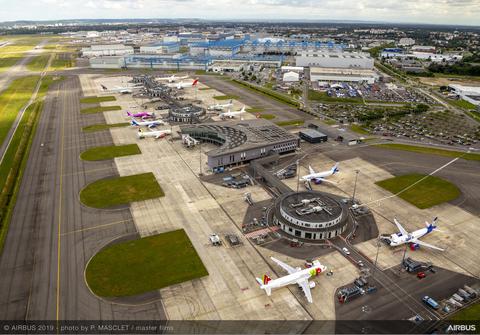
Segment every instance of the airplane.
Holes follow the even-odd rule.
[[[148,118],[155,118],[155,113],[142,112],[134,113],[133,114],[127,111],[127,116],[132,117],[145,119]]]
[[[172,83],[178,80],[181,80],[186,79],[190,76],[186,75],[181,77],[176,77],[174,73],[173,75],[169,77],[157,78],[156,79],[156,80],[161,81],[169,81],[167,82]]]
[[[198,79],[195,79],[194,81],[190,83],[188,82],[184,82],[182,81],[178,83],[168,84],[167,85],[167,86],[172,88],[181,89],[185,88],[194,87],[197,85],[198,81]]]
[[[167,135],[171,135],[171,130],[167,129],[168,130],[159,130],[153,131],[151,130],[147,132],[144,131],[140,128],[137,134],[137,135],[139,139],[143,139],[148,137],[152,137],[156,139],[163,138],[167,136]]]
[[[444,251],[444,249],[435,246],[419,240],[422,237],[430,233],[435,230],[438,230],[436,224],[438,220],[438,217],[435,217],[431,223],[425,221],[426,227],[415,231],[411,233],[408,233],[395,217],[394,222],[399,230],[399,233],[393,234],[389,237],[386,238],[386,239],[391,247],[397,246],[405,244],[410,244],[411,249],[414,250],[419,246],[423,246],[437,250]]]
[[[224,119],[227,118],[235,118],[233,117],[238,116],[246,112],[245,110],[245,106],[244,105],[240,111],[234,111],[232,112],[229,108],[229,111],[227,112],[221,113],[219,114],[220,118]]]
[[[307,182],[309,182],[313,180],[316,184],[320,184],[322,182],[326,182],[334,184],[336,184],[335,182],[327,180],[326,177],[329,177],[340,171],[339,170],[338,167],[338,163],[336,163],[330,170],[321,172],[315,172],[313,168],[309,165],[309,174],[301,177],[300,180]]]
[[[115,93],[128,94],[133,93],[132,87],[124,87],[116,86],[112,89],[108,89],[106,86],[102,85],[101,85],[103,90],[106,91],[113,93]]]
[[[311,281],[312,282],[307,281],[312,277],[318,275],[327,270],[327,267],[323,265],[317,260],[313,261],[312,267],[303,269],[299,267],[294,268],[271,256],[271,258],[274,262],[288,272],[288,275],[275,279],[271,279],[266,273],[263,277],[263,280],[256,277],[256,281],[260,284],[260,288],[266,291],[266,295],[270,296],[272,288],[278,288],[292,284],[298,284],[303,291],[309,303],[312,303],[313,301],[310,289],[315,287],[315,282]]]
[[[233,105],[232,99],[230,99],[230,101],[228,103],[224,104],[218,104],[212,105],[208,107],[208,110],[221,111],[225,108],[232,107]]]
[[[160,125],[164,125],[165,124],[164,122],[160,120],[146,121],[139,121],[135,120],[132,116],[131,123],[132,124],[130,125],[139,127],[143,126],[147,126],[149,128],[153,128]]]

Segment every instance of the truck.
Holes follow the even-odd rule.
[[[436,310],[439,309],[439,304],[432,298],[428,296],[424,296],[422,300],[423,300],[423,302],[432,308]]]

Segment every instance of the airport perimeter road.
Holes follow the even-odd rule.
[[[278,121],[296,119],[312,119],[310,115],[300,111],[294,107],[273,99],[267,96],[244,87],[242,87],[228,80],[228,77],[224,77],[215,75],[204,75],[199,77],[200,82],[221,92],[227,95],[233,95],[238,96],[239,101],[251,107],[262,108],[265,113],[277,115],[273,121]]]
[[[93,146],[112,144],[110,132],[83,134],[80,128],[87,124],[103,122],[103,114],[83,115],[79,112],[80,87],[78,77],[67,77],[63,82],[53,87],[47,96],[27,166],[3,252],[0,258],[0,272],[2,276],[0,283],[0,319],[105,319],[164,318],[162,306],[158,303],[135,307],[117,305],[98,299],[89,292],[84,280],[84,268],[91,256],[107,243],[117,237],[135,232],[135,228],[128,208],[111,211],[94,210],[80,205],[78,193],[88,182],[118,174],[113,161],[97,162],[84,162],[78,158],[81,151]]]

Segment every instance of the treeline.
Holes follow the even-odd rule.
[[[475,63],[480,63],[480,54],[474,54],[464,58],[463,60],[459,62],[454,64],[432,63],[428,68],[429,72],[448,74],[459,75],[476,76],[480,76],[480,65]]]

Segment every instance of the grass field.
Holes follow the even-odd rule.
[[[40,77],[38,76],[29,76],[16,79],[11,83],[9,87],[0,94],[0,145],[4,141],[18,113],[27,103],[30,99]]]
[[[234,95],[222,95],[220,96],[216,96],[212,97],[216,100],[219,100],[224,101],[222,100],[238,99],[238,96]]]
[[[85,151],[81,153],[80,157],[84,160],[89,161],[95,161],[111,159],[118,157],[140,154],[141,152],[137,144],[130,144],[128,145],[120,145],[104,146],[92,148]]]
[[[338,102],[345,103],[363,104],[363,100],[360,98],[342,98],[332,97],[328,96],[326,92],[320,92],[312,90],[309,90],[308,95],[308,99],[312,101],[319,101],[329,103],[334,103]]]
[[[124,123],[106,124],[96,124],[83,127],[82,130],[84,132],[93,132],[107,130],[111,128],[124,127],[129,125],[131,123],[125,122]]]
[[[80,100],[81,103],[96,103],[105,102],[116,101],[116,98],[113,96],[103,96],[99,97],[95,96],[88,96],[90,97],[85,97],[81,99]]]
[[[109,111],[121,110],[122,108],[119,106],[98,106],[96,107],[92,107],[81,109],[81,113],[86,114],[90,114]]]
[[[62,53],[60,54],[56,54],[52,62],[49,70],[60,70],[68,68],[75,66],[75,60],[72,53]]]
[[[446,99],[446,101],[452,105],[453,105],[460,108],[469,110],[471,109],[475,110],[476,106],[469,102],[462,99],[455,100],[451,99]]]
[[[152,173],[146,173],[123,177],[117,177],[99,180],[88,185],[80,192],[80,201],[87,206],[98,208],[109,208],[130,203],[164,196],[163,191]]]
[[[46,53],[47,54],[43,54],[33,57],[30,61],[26,66],[28,70],[33,71],[43,71],[45,68],[47,64],[50,57],[50,54]]]
[[[260,113],[264,111],[265,109],[261,107],[254,107],[250,108],[247,108],[246,111],[250,113]]]
[[[428,176],[428,177],[409,189],[399,194],[398,196],[415,206],[421,209],[425,209],[446,202],[456,199],[460,195],[460,191],[457,186],[443,179],[433,176]],[[396,194],[406,188],[422,179],[426,175],[418,174],[408,174],[376,182],[376,184],[394,194]]]
[[[291,126],[295,125],[296,126],[303,125],[305,121],[300,119],[296,120],[294,120],[280,121],[275,123],[279,126]]]
[[[263,119],[270,120],[275,119],[276,117],[275,115],[266,113],[264,114],[260,114],[260,116],[259,117]]]
[[[86,269],[86,279],[89,286],[96,295],[104,297],[121,297],[135,295],[160,289],[172,285],[207,276],[208,272],[202,262],[185,231],[181,229],[139,239],[116,244],[104,248],[91,259]]]
[[[267,88],[248,83],[249,82],[239,81],[241,80],[232,79],[231,82],[236,84],[238,86],[244,87],[256,92],[267,96],[273,99],[281,102],[298,108],[301,104],[297,101],[296,101],[289,96]]]
[[[349,127],[350,130],[356,133],[364,135],[369,135],[369,132],[362,127],[362,126],[354,124],[351,124]]]
[[[379,144],[375,146],[389,149],[409,151],[414,152],[427,154],[431,154],[454,158],[459,157],[466,160],[473,160],[480,161],[480,154],[472,153],[468,153],[457,151],[441,149],[428,147],[415,146],[411,145],[399,144],[392,143],[388,144]]]
[[[465,308],[449,317],[448,319],[451,320],[456,320],[460,321],[465,320],[479,320],[480,312],[480,302],[479,304],[478,302],[474,304],[466,308]]]
[[[466,112],[467,114],[478,122],[480,122],[480,114],[479,112],[475,112],[474,111],[470,112]]]

